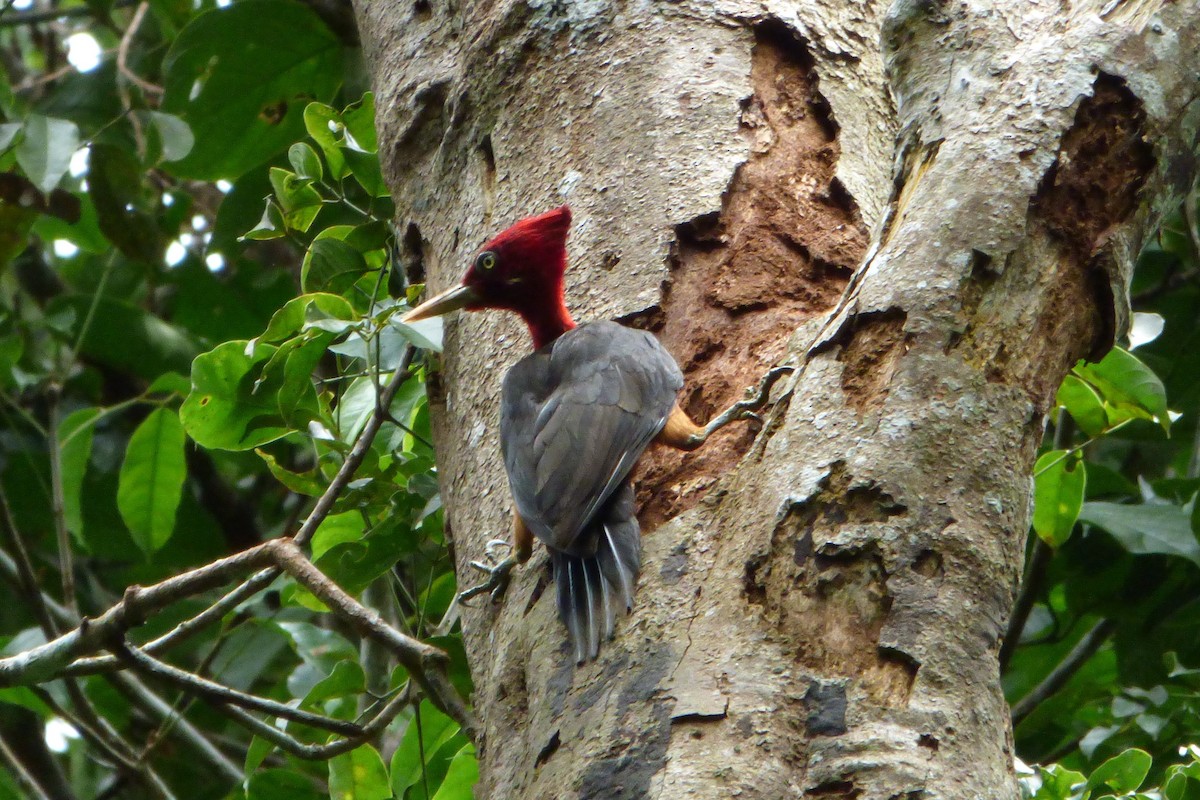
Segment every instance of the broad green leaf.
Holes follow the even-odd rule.
[[[203,179],[234,178],[281,152],[303,136],[303,106],[307,98],[327,99],[332,97],[342,81],[343,44],[311,9],[289,0],[253,0],[199,14],[176,38],[163,62],[165,77],[162,110],[178,115],[192,127],[196,144],[186,158],[171,165],[171,171],[180,176]]]
[[[1091,386],[1076,376],[1068,374],[1064,379],[1058,391],[1056,400],[1057,404],[1065,408],[1079,427],[1090,437],[1098,436],[1108,428],[1108,420],[1102,399]]]
[[[1141,786],[1152,764],[1152,757],[1145,751],[1138,749],[1128,749],[1100,765],[1088,778],[1087,787],[1093,790],[1108,787],[1122,794],[1132,792]]]
[[[1046,452],[1038,461],[1034,468],[1035,500],[1033,527],[1040,538],[1052,547],[1058,548],[1069,539],[1083,503],[1086,486],[1086,473],[1080,454],[1059,450]]]
[[[1099,363],[1091,364],[1081,362],[1074,367],[1074,373],[1092,385],[1103,395],[1106,402],[1115,408],[1117,416],[1110,415],[1110,424],[1120,420],[1122,412],[1157,421],[1169,435],[1170,425],[1165,388],[1156,374],[1134,355],[1119,347],[1114,347]]]
[[[12,146],[17,136],[22,131],[22,123],[11,122],[9,123],[0,124],[0,153],[4,152]]]
[[[435,795],[433,800],[473,800],[473,789],[479,778],[478,763],[474,748],[471,744],[466,744],[454,757],[444,780]]]
[[[83,528],[82,495],[83,483],[92,448],[94,429],[94,422],[101,412],[99,408],[85,408],[72,413],[62,420],[58,427],[58,440],[64,498],[64,514],[68,530],[82,543]]]
[[[315,497],[321,495],[326,487],[316,470],[304,473],[295,473],[282,467],[271,454],[261,449],[254,451],[261,457],[273,476],[290,490],[298,494]]]
[[[309,135],[320,147],[325,157],[333,180],[341,180],[348,172],[344,156],[338,142],[338,135],[343,127],[343,123],[339,114],[331,107],[321,102],[312,102],[305,107],[303,115],[305,127]]]
[[[254,393],[253,386],[261,367],[277,351],[274,346],[261,344],[252,348],[252,355],[247,355],[247,342],[235,339],[195,358],[192,369],[192,390],[180,409],[180,417],[190,437],[202,447],[214,449],[245,450],[254,448],[284,436],[291,431],[279,415],[277,399],[271,391]]]
[[[248,778],[246,789],[245,800],[328,800],[328,795],[317,791],[311,779],[306,775],[293,769],[275,768],[256,772]]]
[[[391,800],[392,793],[388,783],[387,770],[378,752],[371,745],[363,745],[329,761],[329,792],[331,800]]]
[[[247,749],[246,757],[244,763],[244,770],[248,779],[255,772],[270,753],[274,750],[274,745],[265,739],[254,735],[251,740]]]
[[[335,335],[314,330],[311,336],[304,340],[296,339],[302,343],[288,352],[282,371],[282,381],[276,393],[280,413],[284,420],[294,426],[305,425],[315,415],[304,411],[315,412],[316,408],[312,402],[314,396],[313,372]]]
[[[416,347],[434,352],[442,352],[443,321],[441,316],[411,323],[401,322],[399,318],[393,318],[388,325]]]
[[[79,128],[74,122],[33,114],[24,121],[22,138],[16,149],[17,161],[29,179],[42,191],[48,193],[56,186],[69,167],[71,158],[80,145]]]
[[[1084,783],[1085,776],[1081,773],[1066,769],[1056,764],[1043,768],[1039,768],[1039,774],[1042,780],[1042,786],[1031,800],[1069,800],[1074,795],[1073,788]]]
[[[303,705],[310,706],[323,703],[328,700],[351,696],[358,697],[365,691],[365,676],[362,668],[356,661],[348,660],[335,664],[331,673],[312,687],[304,698]]]
[[[148,395],[161,394],[169,394],[174,393],[185,397],[190,391],[191,387],[190,380],[179,372],[169,371],[160,375],[151,382],[150,386],[145,390]]]
[[[317,238],[311,245],[304,258],[301,275],[301,284],[305,292],[328,292],[340,294],[346,291],[361,277],[369,271],[369,267],[359,251],[347,243],[334,238]]]
[[[1148,504],[1129,505],[1105,502],[1089,502],[1084,504],[1079,515],[1080,520],[1104,529],[1132,554],[1163,554],[1179,556],[1200,566],[1200,543],[1193,534],[1189,518],[1182,508],[1174,505]]]
[[[188,124],[177,115],[156,111],[146,111],[145,115],[159,136],[163,161],[171,162],[180,160],[186,157],[195,144],[195,138]]]
[[[80,352],[88,358],[150,380],[167,371],[186,371],[197,350],[196,345],[176,327],[130,303],[110,297],[101,298],[92,311],[93,297],[88,295],[74,295],[55,299],[47,307],[51,314],[69,314],[70,323],[66,328],[68,336],[74,339],[83,323],[90,319],[86,334],[81,343]]]
[[[120,472],[117,499],[118,508],[139,547],[149,556],[158,550],[171,536],[187,470],[184,451],[185,437],[178,415],[172,409],[158,408],[142,422],[131,436]]]
[[[341,116],[345,125],[344,134],[346,145],[351,148],[361,152],[373,154],[377,151],[375,120],[375,107],[374,96],[372,92],[366,92],[361,100],[346,107]]]
[[[427,700],[422,700],[419,706],[420,725],[415,718],[410,721],[399,746],[391,759],[391,778],[392,790],[396,797],[404,797],[406,791],[422,782],[423,768],[427,773],[443,747],[452,742],[459,731],[458,725]],[[421,756],[423,751],[427,763],[423,766]],[[448,763],[447,753],[441,758]],[[455,747],[450,753],[456,753],[459,747]]]
[[[355,542],[363,538],[364,526],[362,515],[359,511],[348,511],[337,514],[332,514],[325,518],[318,527],[313,537],[311,547],[313,561],[317,560],[335,545],[347,542]]]
[[[305,179],[320,181],[323,176],[323,170],[320,158],[312,147],[303,142],[297,142],[290,147],[288,153],[289,161],[298,176]]]
[[[123,254],[131,259],[149,264],[158,264],[165,254],[158,222],[147,210],[148,203],[144,194],[144,169],[132,154],[116,146],[92,145],[90,149],[88,179],[89,194],[95,207],[99,228]]]
[[[280,207],[283,211],[283,219],[288,228],[303,232],[308,230],[320,209],[323,201],[320,195],[311,185],[310,181],[282,168],[272,167],[269,172],[270,180]]]
[[[287,226],[283,216],[283,212],[273,198],[269,197],[265,201],[265,206],[262,216],[255,227],[238,237],[238,241],[251,240],[261,241],[285,237]]]
[[[350,303],[339,295],[324,293],[303,294],[289,301],[273,315],[265,332],[259,337],[259,341],[272,343],[282,341],[301,331],[307,322],[317,319],[334,319],[346,321],[354,320],[356,315]]]

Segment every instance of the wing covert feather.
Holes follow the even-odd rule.
[[[683,382],[678,365],[652,335],[611,322],[593,322],[580,326],[512,366],[505,378],[502,397],[501,436],[505,462],[517,510],[538,538],[560,550],[586,556],[596,543],[578,541],[580,532],[635,465],[637,459],[661,429]]]

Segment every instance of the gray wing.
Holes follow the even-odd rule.
[[[672,356],[648,333],[609,322],[594,322],[578,327],[515,365],[505,377],[502,396],[501,441],[512,492],[519,513],[540,540],[560,550],[584,556],[596,543],[578,541],[579,534],[633,468],[639,457],[663,426],[684,379]]]

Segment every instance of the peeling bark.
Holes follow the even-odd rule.
[[[641,472],[646,564],[635,611],[595,663],[575,669],[554,613],[543,555],[520,572],[502,604],[466,610],[464,628],[482,727],[480,797],[1015,798],[1010,731],[995,659],[1014,594],[1030,515],[1030,469],[1056,385],[1076,358],[1102,353],[1126,327],[1131,262],[1155,216],[1194,181],[1200,86],[1200,8],[1189,2],[1043,0],[750,3],[613,4],[608,2],[363,3],[355,9],[374,74],[383,162],[396,197],[407,267],[439,289],[455,281],[489,232],[564,200],[575,210],[567,293],[578,318],[618,317],[656,330],[687,372],[686,406],[700,417],[729,403],[770,364],[788,360],[801,368],[755,438],[742,428],[692,455],[655,454]],[[496,314],[452,319],[434,407],[444,498],[460,568],[506,529],[510,504],[496,436],[499,375],[529,347],[517,321]]]

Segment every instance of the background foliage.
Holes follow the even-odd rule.
[[[379,386],[399,366],[409,344],[436,350],[438,330],[400,326],[396,314],[421,278],[420,244],[397,234],[375,151],[373,106],[348,4],[264,0],[230,3],[109,0],[38,4],[0,0],[0,328],[0,578],[17,593],[14,546],[29,548],[42,591],[71,610],[93,615],[117,601],[128,583],[146,584],[297,528],[375,410]],[[1194,197],[1166,223],[1140,261],[1134,291],[1139,316],[1134,340],[1096,365],[1080,365],[1064,383],[1035,476],[1037,502],[1025,584],[1005,654],[1005,690],[1014,706],[1018,755],[1027,794],[1040,799],[1126,795],[1200,799],[1200,682],[1200,470],[1196,446],[1200,413],[1200,242]],[[0,736],[9,769],[0,773],[0,796],[22,796],[17,762],[54,798],[154,795],[139,771],[118,765],[93,737],[77,735],[97,713],[175,793],[196,798],[467,798],[475,778],[474,754],[458,726],[426,701],[405,711],[380,737],[325,763],[288,757],[179,690],[151,683],[157,707],[126,682],[100,675],[79,679],[80,695],[58,680],[38,689],[0,689]],[[459,690],[470,691],[452,604],[454,579],[445,545],[424,398],[424,367],[402,385],[363,466],[311,543],[321,570],[410,634],[449,650]],[[332,616],[309,592],[282,578],[168,656],[171,663],[239,689],[346,720],[358,718],[404,683],[404,671]],[[30,603],[0,605],[0,646],[11,656],[45,639]],[[136,637],[144,642],[206,606],[201,598],[149,620]],[[325,741],[321,733],[289,723],[289,732],[308,742]],[[181,733],[180,717],[212,750]]]

